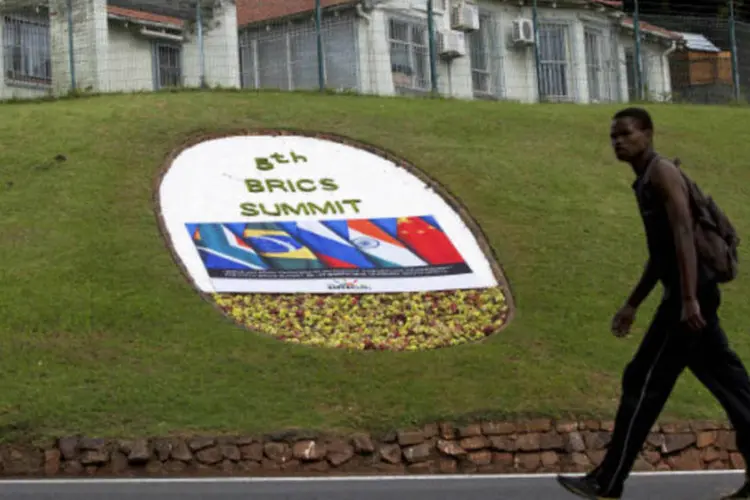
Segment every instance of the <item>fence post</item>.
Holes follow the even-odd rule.
[[[71,91],[73,92],[77,89],[75,67],[74,52],[73,15],[73,9],[72,0],[67,0],[67,18],[68,32],[69,54],[69,64],[71,83]]]
[[[539,41],[538,14],[537,0],[533,0],[532,5],[532,20],[534,36],[534,45],[535,67],[537,88],[538,96],[537,100],[541,103],[543,92],[541,70],[541,59]]]
[[[639,9],[639,0],[634,0],[633,22],[634,36],[634,54],[635,74],[636,96],[638,100],[642,100],[644,96],[643,80],[642,75],[641,52],[641,39],[640,32]]]
[[[741,97],[740,94],[740,85],[738,64],[737,51],[736,28],[735,9],[734,0],[728,0],[729,4],[729,23],[731,52],[731,60],[732,76],[734,97],[737,102],[739,102]]]
[[[435,40],[434,11],[433,0],[427,0],[428,41],[429,45],[430,61],[431,89],[434,96],[438,94],[437,68]]]
[[[321,1],[317,0],[315,2],[315,18],[316,34],[317,54],[318,76],[319,89],[321,92],[325,90],[325,82],[324,61],[322,39],[322,22]]]
[[[203,21],[201,0],[197,0],[196,7],[196,15],[197,33],[199,49],[199,54],[200,88],[205,89],[206,87],[205,64],[205,54],[203,30]]]

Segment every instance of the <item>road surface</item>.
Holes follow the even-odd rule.
[[[183,500],[209,499],[214,500],[482,500],[573,500],[577,498],[561,489],[551,474],[530,476],[519,475],[493,476],[438,476],[331,478],[269,478],[161,479],[139,480],[135,479],[27,480],[0,480],[0,500]],[[713,471],[693,473],[634,473],[628,481],[628,488],[623,499],[654,500],[715,500],[742,483],[743,477],[741,471]]]

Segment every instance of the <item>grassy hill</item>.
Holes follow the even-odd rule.
[[[375,430],[436,419],[477,415],[612,416],[619,391],[621,370],[632,355],[658,298],[658,292],[642,307],[632,339],[616,340],[608,332],[609,320],[639,276],[646,248],[631,189],[632,172],[614,160],[608,141],[609,120],[616,107],[443,101],[301,94],[187,93],[100,97],[44,103],[14,103],[0,106],[0,349],[0,439],[75,433],[104,436],[234,431],[258,432],[290,427]],[[482,344],[418,353],[348,352],[294,346],[238,328],[199,298],[182,277],[158,232],[152,201],[155,175],[169,151],[191,132],[279,126],[330,131],[381,145],[412,161],[446,185],[465,202],[494,245],[510,283],[519,312],[508,328]],[[750,144],[744,137],[750,118],[745,109],[651,105],[657,129],[657,146],[664,154],[681,156],[688,170],[726,209],[744,235],[750,234]],[[745,360],[750,360],[750,338],[746,334],[750,312],[750,268],[743,267],[741,279],[726,288],[723,313],[729,336]],[[720,408],[690,374],[685,374],[663,417],[723,417]]]

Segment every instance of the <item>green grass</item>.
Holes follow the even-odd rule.
[[[614,107],[498,103],[289,94],[188,92],[184,93],[102,97],[0,106],[0,439],[80,433],[102,436],[163,435],[180,432],[262,432],[292,427],[374,431],[437,419],[488,416],[612,417],[619,392],[621,370],[632,355],[658,298],[658,292],[643,306],[631,339],[616,340],[607,332],[610,318],[637,280],[645,257],[645,244],[631,189],[632,172],[614,160],[608,145],[608,125]],[[493,244],[512,286],[518,311],[510,327],[482,344],[419,353],[347,352],[294,346],[241,329],[222,316],[187,285],[159,234],[152,204],[155,175],[170,151],[190,133],[260,126],[319,129],[375,143],[402,155],[449,187],[467,205]],[[750,234],[750,144],[745,137],[750,117],[742,108],[651,106],[657,129],[657,146],[664,154],[681,156],[689,172],[720,201],[743,234]],[[734,346],[745,359],[750,355],[746,320],[750,315],[750,284],[745,267],[740,279],[726,288],[723,317]],[[722,410],[688,372],[665,409],[664,418],[723,418]],[[45,169],[38,167],[60,153],[68,160]]]

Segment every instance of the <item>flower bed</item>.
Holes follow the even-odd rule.
[[[258,294],[215,294],[214,299],[221,309],[237,322],[252,330],[267,334],[284,341],[315,346],[367,350],[383,350],[410,351],[448,347],[479,340],[499,330],[507,320],[509,308],[501,287],[487,289],[412,293],[370,294],[291,294],[280,295]]]

